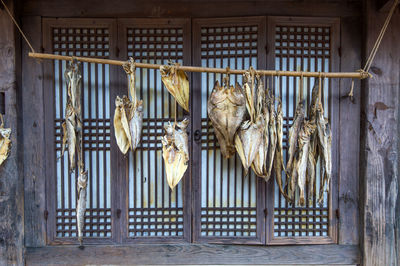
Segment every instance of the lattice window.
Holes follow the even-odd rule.
[[[164,125],[169,121],[173,123],[176,111],[178,120],[183,119],[183,109],[178,105],[176,110],[173,99],[162,83],[159,70],[141,68],[136,70],[136,87],[141,99],[143,99],[143,128],[141,142],[135,153],[129,153],[128,174],[129,185],[128,218],[128,237],[183,237],[184,226],[183,189],[184,178],[172,192],[166,181],[165,169],[162,154],[162,146],[160,139],[165,134]],[[127,55],[140,62],[159,64],[168,64],[168,59],[183,64],[183,28],[178,26],[169,28],[133,26],[127,28]]]
[[[260,218],[257,208],[258,185],[262,182],[251,172],[246,177],[239,156],[236,155],[229,159],[223,158],[212,126],[207,114],[207,101],[216,80],[222,82],[221,74],[201,73],[201,136],[200,180],[199,184],[201,193],[200,200],[199,228],[198,237],[207,241],[217,241],[221,239],[257,239],[261,230],[256,226]],[[200,53],[199,60],[200,66],[222,68],[247,69],[251,66],[257,67],[258,63],[259,31],[260,30],[258,21],[251,23],[242,23],[238,21],[229,25],[220,25],[217,21],[215,24],[199,22],[199,37],[200,51],[195,52]],[[231,82],[232,86],[237,82],[242,83],[242,77],[238,75],[231,75]]]
[[[331,27],[327,26],[299,26],[294,24],[290,25],[286,24],[281,25],[278,23],[275,27],[275,69],[280,70],[285,70],[322,71],[331,71]],[[324,192],[324,206],[319,206],[316,201],[316,198],[309,199],[307,189],[306,192],[306,207],[301,207],[297,205],[297,201],[298,195],[296,195],[296,204],[292,205],[287,202],[284,197],[280,195],[278,186],[275,182],[274,215],[274,237],[303,237],[328,236],[329,232],[329,212],[328,195]],[[288,159],[287,151],[288,145],[288,131],[292,122],[300,92],[299,83],[301,79],[290,77],[281,77],[280,82],[281,86],[275,91],[275,95],[282,95],[282,105],[284,116],[284,156]],[[331,112],[329,98],[330,84],[326,79],[322,93],[323,104],[325,111],[325,115],[330,117]],[[314,78],[304,79],[304,97],[306,102],[306,106],[310,105],[311,97],[311,93],[315,80]],[[315,190],[318,196],[320,185],[319,172],[320,166],[320,162],[317,163],[317,176],[315,186]]]
[[[111,199],[110,132],[111,123],[110,118],[110,99],[109,66],[87,63],[81,63],[82,81],[82,102],[83,124],[84,162],[88,173],[87,206],[84,233],[84,237],[98,237],[107,238],[111,237]],[[109,28],[69,27],[52,27],[51,32],[52,49],[55,54],[109,58]],[[60,238],[69,238],[77,236],[76,219],[76,193],[77,169],[73,174],[69,169],[69,160],[67,153],[56,162],[56,219],[56,228],[55,237]],[[65,116],[65,110],[67,95],[66,83],[64,73],[66,66],[66,61],[54,61],[53,67],[54,71],[54,88],[55,144],[56,156],[60,158],[61,152],[62,132],[61,125]]]

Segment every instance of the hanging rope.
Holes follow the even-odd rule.
[[[399,3],[399,0],[395,0],[393,4],[382,28],[375,43],[373,47],[362,71],[368,73],[369,70],[375,57],[388,26],[394,12],[398,3]]]
[[[367,77],[370,77],[369,71],[376,55],[385,33],[392,17],[399,2],[399,0],[395,0],[383,25],[375,43],[365,64],[363,68],[356,71],[361,73],[361,75],[367,75]],[[349,96],[351,102],[354,103],[354,79],[352,79],[350,93],[349,91],[348,98]]]
[[[10,11],[6,5],[3,1],[4,0],[0,0],[5,9],[8,14],[19,31],[23,37],[33,53],[35,53],[35,49],[34,51],[33,47],[27,38],[18,24],[14,18]]]

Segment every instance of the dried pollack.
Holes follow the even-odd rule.
[[[239,128],[237,133],[235,137],[235,146],[243,165],[246,176],[250,166],[252,165],[259,151],[259,148],[263,141],[265,124],[262,114],[257,114],[255,104],[255,74],[256,76],[255,69],[251,68],[243,75],[244,79],[244,92],[246,100],[246,107],[248,112],[250,116],[250,120],[246,120]]]
[[[114,128],[117,144],[123,154],[126,154],[130,147],[133,152],[135,150],[140,142],[143,122],[143,102],[136,99],[135,80],[135,64],[132,58],[122,66],[127,74],[129,82],[129,92],[130,98],[124,95],[121,99],[118,95],[115,102],[116,106],[114,117]]]
[[[237,131],[244,119],[246,112],[246,101],[239,84],[234,87],[227,84],[223,87],[220,86],[218,81],[217,81],[208,100],[207,111],[208,111],[208,115],[212,123],[219,144],[221,148],[221,153],[225,158],[229,158],[235,154],[234,138]]]
[[[165,86],[175,99],[182,108],[189,112],[189,81],[187,76],[184,71],[178,69],[179,65],[178,63],[173,64],[171,62],[169,65],[165,65],[160,67],[160,71],[163,82]]]
[[[184,119],[184,120],[178,123],[171,124],[170,122],[164,127],[166,132],[162,139],[163,151],[163,156],[166,172],[167,182],[172,190],[177,185],[184,175],[187,169],[188,165],[189,156],[188,141],[188,136],[186,131],[189,121],[188,119]]]

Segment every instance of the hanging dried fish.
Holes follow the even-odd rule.
[[[268,173],[267,160],[268,156],[269,136],[269,109],[266,103],[264,86],[259,76],[257,76],[258,87],[257,94],[257,121],[260,121],[262,123],[263,133],[262,131],[263,137],[261,138],[261,142],[256,153],[255,157],[251,166],[254,172],[257,176],[265,178],[266,182],[269,178]],[[269,96],[267,100],[269,100]]]
[[[2,165],[4,161],[8,158],[9,153],[11,149],[11,142],[10,138],[11,132],[11,128],[4,128],[4,123],[2,114],[0,113],[1,124],[0,125],[0,165]]]
[[[189,156],[188,147],[188,137],[186,131],[189,121],[188,119],[184,119],[182,122],[178,123],[171,124],[169,121],[165,127],[166,135],[162,138],[163,150],[163,155],[165,166],[166,171],[167,181],[172,190],[177,185],[184,175],[187,169],[188,165]]]
[[[274,169],[276,177],[276,181],[278,185],[280,193],[285,197],[287,201],[291,202],[291,200],[288,195],[284,192],[283,185],[282,175],[282,171],[286,172],[286,171],[283,158],[283,120],[282,103],[280,99],[278,99],[278,103],[276,115],[276,127],[277,143],[275,152],[274,163]]]
[[[309,122],[313,124],[315,129],[311,132],[309,149],[307,165],[307,179],[306,181],[308,185],[308,194],[309,204],[312,205],[313,200],[315,191],[314,187],[316,178],[316,167],[318,159],[318,142],[316,126],[317,122],[316,120],[319,96],[319,80],[317,79],[314,84],[313,88],[312,93],[311,103],[309,109]]]
[[[235,140],[235,146],[239,156],[241,160],[245,171],[245,175],[247,175],[249,167],[251,166],[255,158],[259,151],[258,149],[262,142],[263,134],[263,127],[262,120],[260,119],[255,123],[247,119],[240,127],[236,135]]]
[[[88,178],[87,171],[83,171],[83,165],[80,170],[80,175],[79,173],[78,179],[77,198],[78,196],[77,208],[76,213],[77,211],[78,239],[81,245],[82,245],[83,239],[83,232],[85,217],[86,206],[87,194],[87,184]]]
[[[324,187],[327,191],[329,190],[332,171],[331,147],[332,145],[332,135],[328,120],[324,116],[324,111],[321,103],[317,111],[317,123],[319,154],[321,161],[322,174],[321,175],[321,187],[319,195],[318,203],[321,205],[323,202],[323,197]]]
[[[79,176],[78,174],[77,202],[76,213],[78,235],[78,239],[81,246],[83,239],[83,231],[85,218],[86,202],[86,190],[88,179],[87,171],[84,170],[83,155],[83,132],[81,104],[81,75],[79,69],[79,64],[74,60],[68,65],[64,74],[67,81],[68,95],[65,113],[65,120],[62,126],[63,132],[62,155],[63,155],[67,146],[68,146],[68,150],[71,172],[75,170],[75,158],[77,154]]]
[[[239,85],[237,82],[235,87],[227,85],[222,88],[217,80],[208,101],[207,111],[215,131],[216,136],[220,145],[222,154],[225,158],[229,158],[235,154],[234,137],[237,130],[243,121],[246,113],[245,98]]]
[[[298,180],[297,183],[300,191],[298,204],[301,206],[305,206],[305,194],[306,178],[307,170],[309,155],[309,151],[310,139],[315,130],[316,125],[309,121],[305,121],[299,133],[298,146],[298,159],[296,160],[295,171],[297,171],[297,176]]]
[[[115,101],[115,103],[116,107],[114,117],[114,129],[116,141],[119,148],[123,154],[126,154],[129,149],[131,145],[131,141],[130,134],[129,124],[127,116],[127,112],[126,107],[129,106],[129,99],[125,96],[124,95],[121,99],[118,95]]]
[[[244,76],[244,92],[246,100],[246,107],[248,111],[250,116],[250,120],[245,121],[239,128],[235,137],[235,146],[243,165],[245,171],[245,175],[247,175],[248,169],[253,163],[256,156],[259,151],[259,147],[262,142],[264,135],[263,136],[264,131],[265,123],[262,115],[257,116],[255,105],[254,95],[255,87],[255,71],[252,67],[250,70],[245,72]]]
[[[300,102],[297,106],[294,118],[293,123],[289,130],[288,141],[288,147],[289,145],[288,152],[289,158],[286,167],[287,172],[289,176],[291,175],[295,157],[295,154],[298,148],[297,142],[299,133],[304,119],[305,114],[304,113],[304,102]]]
[[[62,125],[63,133],[63,137],[61,157],[64,153],[67,147],[68,148],[69,162],[69,167],[71,172],[74,172],[76,165],[75,166],[76,151],[79,151],[79,145],[82,139],[82,125],[81,102],[81,76],[79,68],[79,63],[74,60],[69,62],[66,68],[64,75],[67,82],[67,92],[68,96],[67,101],[65,112],[65,120]],[[78,153],[78,162],[80,159]]]
[[[140,142],[143,122],[143,102],[136,99],[135,80],[135,63],[131,57],[130,60],[123,65],[123,67],[128,77],[129,83],[129,98],[125,95],[121,98],[117,96],[115,104],[116,104],[116,108],[114,116],[114,128],[117,144],[123,154],[126,154],[130,147],[134,151]]]
[[[180,65],[178,63],[172,64],[172,62],[169,62],[169,65],[165,65],[160,67],[160,71],[163,83],[168,90],[173,96],[176,100],[180,106],[188,112],[189,112],[189,81],[187,76],[185,72],[176,68]]]
[[[275,154],[277,142],[276,121],[276,115],[277,117],[275,110],[274,99],[275,98],[271,97],[268,103],[270,117],[269,124],[269,132],[270,144],[268,152],[268,171],[267,173],[268,179],[271,175],[271,173],[273,165]]]

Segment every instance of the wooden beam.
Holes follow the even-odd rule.
[[[197,244],[177,245],[154,245],[116,246],[86,246],[84,250],[77,249],[77,246],[57,246],[41,248],[27,248],[26,254],[26,265],[50,265],[57,264],[61,262],[66,265],[84,265],[88,264],[93,265],[105,265],[109,264],[116,265],[141,265],[148,264],[153,265],[168,264],[172,265],[209,264],[261,264],[308,265],[312,264],[325,265],[337,264],[344,265],[355,265],[360,263],[358,246],[352,245],[344,245],[285,246],[266,247],[258,246],[222,245],[201,245]]]
[[[22,89],[23,87],[22,102],[23,110],[22,114],[23,120],[23,133],[24,153],[23,151],[25,206],[24,204],[25,214],[25,245],[35,247],[46,245],[46,222],[44,214],[46,204],[45,199],[45,169],[46,165],[45,158],[45,151],[46,143],[44,137],[44,109],[43,82],[43,68],[41,63],[33,61],[27,56],[30,49],[24,41],[22,49]],[[23,20],[23,30],[30,38],[34,49],[39,50],[42,45],[42,38],[41,30],[42,26],[40,17],[25,17]]]
[[[400,203],[399,182],[399,161],[400,155],[398,130],[400,121],[399,116],[400,88],[400,50],[398,46],[400,42],[400,36],[398,32],[400,25],[400,12],[395,12],[371,68],[375,78],[364,81],[364,87],[362,91],[362,101],[361,110],[362,116],[361,127],[360,166],[360,175],[362,195],[361,201],[362,237],[361,242],[363,258],[363,265],[398,265],[400,261],[400,246],[399,232],[400,214],[399,207]],[[365,51],[369,52],[372,48],[387,14],[376,11],[373,0],[365,0]]]
[[[341,79],[340,84],[339,111],[340,109],[339,129],[340,149],[339,154],[340,158],[339,173],[339,208],[340,212],[339,223],[339,244],[359,244],[359,170],[357,166],[359,165],[359,148],[360,128],[356,125],[360,125],[360,81],[355,80],[354,93],[354,101],[352,102],[348,95],[352,81],[348,79]],[[345,18],[341,20],[341,54],[340,58],[341,64],[341,71],[347,71],[351,69],[361,69],[361,54],[360,47],[362,47],[361,38],[362,40],[362,22],[360,18]]]
[[[16,34],[15,28],[8,14],[4,11],[0,11],[0,91],[4,93],[5,99],[5,127],[12,129],[11,137],[12,145],[11,151],[8,158],[0,167],[0,265],[24,265],[23,256],[24,233],[23,220],[24,222],[23,201],[23,181],[21,168],[24,167],[19,159],[20,138],[19,133],[20,122],[18,115],[20,103],[17,92],[19,82],[20,64],[19,35]],[[15,2],[11,0],[5,2],[13,14],[14,12]]]
[[[349,0],[271,0],[267,1],[259,0],[248,1],[240,0],[219,0],[215,1],[207,0],[172,0],[167,1],[159,0],[135,0],[131,1],[127,0],[120,0],[117,5],[112,1],[90,0],[83,1],[71,0],[25,0],[22,7],[22,15],[32,15],[48,17],[142,17],[191,17],[195,18],[214,17],[265,16],[263,15],[282,16],[313,16],[330,17],[361,16],[361,0]]]

